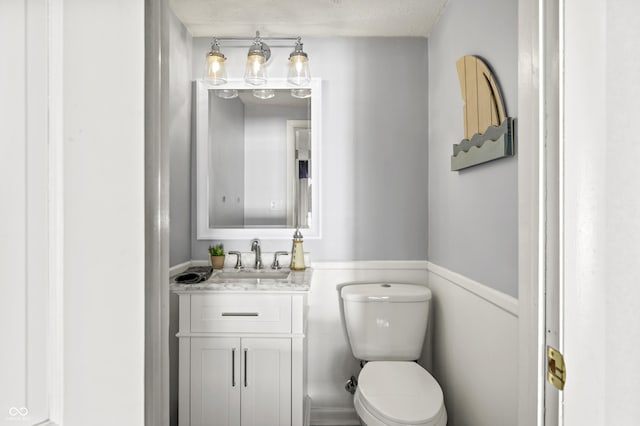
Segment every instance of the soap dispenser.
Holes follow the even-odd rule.
[[[293,238],[293,242],[291,259],[290,270],[304,270],[305,268],[304,256],[303,243],[303,237],[299,229],[296,229]]]

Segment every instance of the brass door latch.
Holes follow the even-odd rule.
[[[550,383],[558,389],[563,391],[566,380],[566,370],[564,358],[562,354],[557,350],[549,346],[547,348],[547,363],[548,361],[547,379]]]

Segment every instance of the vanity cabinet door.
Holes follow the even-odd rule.
[[[190,386],[190,400],[191,426],[240,426],[240,411],[241,391],[240,362],[241,342],[240,338],[194,337],[191,341]]]
[[[241,422],[242,426],[291,426],[291,339],[285,338],[242,338],[242,393]]]

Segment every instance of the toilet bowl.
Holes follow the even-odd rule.
[[[374,361],[366,364],[359,376],[358,385],[354,398],[354,406],[362,424],[368,426],[446,426],[447,417],[441,388],[433,377],[424,369],[416,363],[403,361]]]

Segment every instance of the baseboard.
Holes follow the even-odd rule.
[[[360,423],[354,408],[334,407],[311,407],[311,426],[359,426]]]

